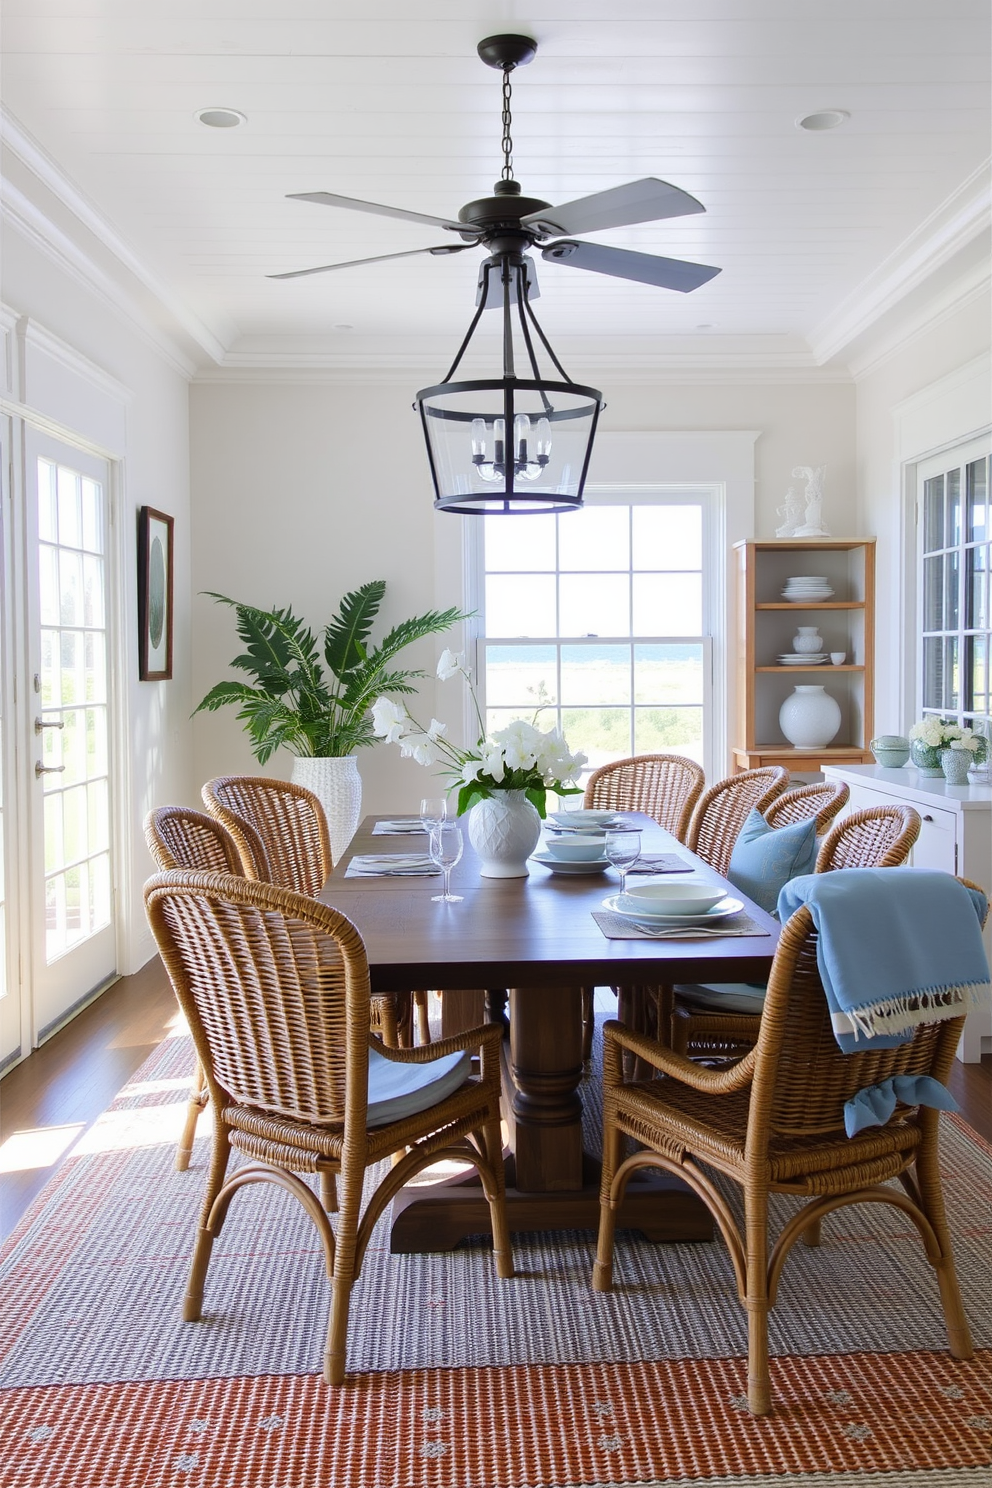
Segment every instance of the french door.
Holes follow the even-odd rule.
[[[106,462],[31,431],[26,436],[24,471],[24,578],[27,675],[20,696],[20,735],[27,764],[26,845],[31,1018],[34,1042],[42,1040],[73,1008],[116,974],[116,932],[114,911],[112,709],[110,610],[109,471]]]

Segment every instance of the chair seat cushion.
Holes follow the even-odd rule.
[[[471,1074],[471,1055],[466,1051],[457,1052],[422,1064],[394,1062],[370,1048],[368,1075],[368,1127],[378,1127],[407,1118],[440,1102],[455,1092]]]
[[[677,991],[679,1000],[691,1006],[714,1012],[761,1015],[763,1010],[765,998],[765,988],[745,983],[729,983],[725,984],[678,984]]]
[[[775,912],[780,890],[792,878],[814,872],[817,849],[814,818],[777,828],[770,827],[760,813],[753,809],[744,824],[734,846],[727,874],[731,883],[769,913]]]

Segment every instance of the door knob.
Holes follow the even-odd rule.
[[[35,764],[35,775],[38,778],[47,773],[62,773],[67,769],[65,765],[54,767],[47,767],[43,765],[38,760]]]
[[[60,730],[64,729],[65,725],[64,720],[44,720],[40,718],[35,718],[34,729],[37,735],[47,728],[55,728]]]

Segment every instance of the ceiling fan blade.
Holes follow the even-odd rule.
[[[679,188],[656,178],[644,178],[580,198],[562,205],[539,210],[521,219],[526,226],[557,234],[576,234],[705,212],[705,208],[698,200]]]
[[[386,205],[373,203],[327,192],[291,193],[286,199],[311,201],[319,204],[354,210],[401,220],[415,222],[457,232],[474,238],[478,237],[478,230],[463,223]]]
[[[543,258],[570,266],[686,293],[698,288],[722,271],[718,268],[596,244],[562,241],[541,249]]]
[[[344,269],[425,254],[441,256],[457,253],[476,246],[473,242],[465,244],[449,244],[336,263],[300,270],[268,275],[265,277],[276,280],[293,279],[340,269]]]

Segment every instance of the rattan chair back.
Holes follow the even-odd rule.
[[[466,1073],[457,1089],[412,1113],[369,1125],[370,984],[362,937],[345,916],[305,895],[233,875],[173,871],[153,877],[144,888],[148,918],[205,1072],[214,1112],[214,1145],[184,1304],[186,1321],[200,1318],[209,1259],[237,1189],[260,1181],[273,1182],[297,1197],[316,1224],[333,1290],[323,1368],[327,1382],[339,1385],[344,1379],[349,1299],[375,1224],[404,1184],[435,1161],[469,1162],[478,1170],[489,1203],[496,1268],[501,1278],[512,1275],[500,1136],[500,1025],[489,1025],[427,1047],[394,1051],[376,1043],[380,1058],[403,1064],[425,1064],[452,1054],[480,1050],[479,1076]],[[366,1169],[379,1164],[378,1179],[362,1205]],[[232,1146],[250,1160],[226,1176]],[[322,1199],[299,1175],[319,1175]],[[336,1227],[328,1220],[327,1208],[337,1209]]]
[[[326,817],[317,796],[303,787],[267,777],[229,776],[211,780],[202,787],[202,796],[208,812],[222,822],[239,846],[247,876],[262,878],[287,890],[316,897],[333,869]],[[265,852],[265,872],[257,871],[251,861],[251,849],[243,824],[252,827]]]
[[[789,772],[782,767],[770,766],[737,773],[718,782],[704,792],[694,810],[685,840],[687,846],[722,876],[726,875],[735,842],[751,810],[755,809],[764,814],[767,808],[785,789],[789,780]]]
[[[818,873],[846,868],[895,867],[904,864],[921,830],[921,817],[911,806],[887,805],[868,808],[850,813],[835,825],[826,836],[818,852],[815,869]]]
[[[219,820],[198,810],[177,806],[163,806],[148,812],[144,824],[145,839],[156,866],[162,871],[181,869],[228,873],[242,876],[244,871],[238,846],[231,835]],[[264,858],[259,842],[256,852]],[[246,828],[252,837],[256,838],[253,829]]]
[[[824,782],[805,785],[787,790],[773,801],[764,813],[768,826],[779,828],[816,817],[815,831],[817,836],[823,836],[836,816],[848,801],[850,792],[846,782]]]
[[[586,785],[583,801],[583,808],[645,813],[683,842],[693,810],[706,784],[702,767],[692,760],[676,754],[643,754],[604,765],[591,773]]]

